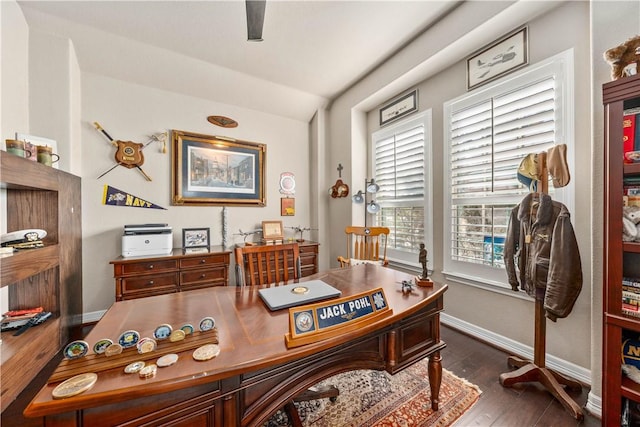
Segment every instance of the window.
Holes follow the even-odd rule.
[[[381,187],[375,195],[376,202],[380,205],[380,210],[375,217],[376,225],[389,227],[391,231],[388,242],[388,257],[391,261],[410,262],[417,265],[419,245],[424,242],[428,251],[432,250],[431,215],[424,216],[431,196],[430,172],[431,150],[427,129],[431,118],[430,111],[376,132],[372,135],[373,151],[373,170],[376,182]]]
[[[449,165],[445,182],[445,231],[444,236],[445,258],[445,274],[472,281],[492,284],[509,288],[504,270],[503,250],[510,212],[529,190],[517,180],[516,172],[523,157],[530,153],[543,152],[555,144],[566,143],[568,150],[568,162],[571,169],[573,148],[572,139],[571,92],[568,79],[572,71],[572,56],[570,51],[528,68],[481,90],[472,92],[445,104],[445,165]],[[571,182],[567,188],[555,189],[549,184],[549,195],[571,208],[572,201],[567,199],[573,186]]]

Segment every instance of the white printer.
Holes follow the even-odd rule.
[[[124,225],[124,233],[122,237],[122,256],[127,257],[157,255],[167,255],[171,253],[173,245],[172,228],[166,224],[141,224],[137,225]]]

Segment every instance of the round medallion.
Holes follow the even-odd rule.
[[[192,324],[188,323],[183,325],[182,325],[180,329],[184,331],[185,335],[188,335],[193,333],[194,332],[194,328]]]
[[[175,342],[180,341],[184,339],[186,335],[184,331],[185,330],[179,329],[174,331],[173,331],[170,336],[169,339],[170,342]]]
[[[305,294],[309,292],[309,288],[304,286],[298,286],[291,289],[291,292],[295,294]]]
[[[172,328],[170,325],[166,324],[162,324],[155,329],[154,333],[154,337],[159,340],[163,340],[164,339],[169,338],[172,332]]]
[[[121,354],[123,350],[123,348],[120,344],[116,343],[114,343],[109,346],[105,349],[104,355],[108,357],[116,355]]]
[[[56,386],[52,392],[53,399],[61,399],[71,397],[82,393],[90,389],[95,383],[98,377],[96,373],[85,373],[70,378]]]
[[[105,338],[104,338],[95,343],[93,347],[93,350],[95,354],[103,354],[106,350],[106,348],[113,344],[113,341],[109,339]]]
[[[313,318],[310,313],[306,312],[300,312],[295,318],[296,327],[299,331],[304,332],[308,331],[312,328],[314,323]]]
[[[156,350],[157,346],[157,344],[155,340],[151,338],[143,338],[137,343],[137,347],[138,353],[142,354],[151,352]]]
[[[124,372],[128,374],[139,372],[145,365],[145,361],[138,361],[131,363],[124,368]]]
[[[132,347],[136,345],[140,339],[140,334],[136,331],[130,330],[122,333],[118,340],[118,342],[124,349]]]
[[[211,359],[219,355],[220,351],[220,347],[215,344],[208,344],[200,347],[193,351],[193,358],[199,361],[203,361]]]
[[[159,358],[156,363],[158,367],[167,367],[172,365],[176,363],[179,357],[177,354],[168,354]]]
[[[88,353],[89,347],[88,343],[82,340],[78,340],[70,343],[64,348],[64,355],[66,359],[77,359],[83,357]]]
[[[199,325],[199,329],[203,332],[208,331],[214,328],[215,326],[215,321],[213,317],[205,317],[200,321]]]
[[[140,378],[145,379],[151,378],[155,376],[157,371],[157,365],[155,364],[150,364],[145,366],[141,369],[138,372]]]

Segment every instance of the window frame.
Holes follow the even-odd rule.
[[[553,76],[556,82],[556,131],[555,144],[567,144],[567,161],[570,171],[574,170],[575,137],[574,128],[574,86],[573,49],[569,49],[473,91],[464,94],[452,100],[445,102],[443,110],[443,146],[444,165],[451,165],[451,113],[490,98],[494,98],[546,77]],[[453,200],[451,193],[451,168],[445,166],[443,173],[443,274],[448,280],[452,279],[462,283],[503,292],[510,289],[505,269],[452,259],[452,232],[453,220],[452,216]],[[562,203],[573,213],[574,207],[575,180],[571,179],[567,186],[559,189],[554,189],[553,199]],[[470,203],[496,205],[503,203],[518,204],[523,197],[509,196],[511,197],[489,196],[476,199],[470,198]]]
[[[433,256],[434,252],[433,237],[433,203],[432,142],[432,110],[428,109],[414,114],[403,120],[388,125],[371,133],[369,156],[371,176],[375,172],[376,152],[376,141],[389,137],[419,124],[423,124],[424,134],[424,148],[423,152],[424,170],[424,196],[422,200],[414,203],[380,202],[381,207],[410,206],[422,206],[424,214],[424,235],[422,239],[428,252],[428,259],[427,266],[429,270],[433,270]],[[408,252],[387,247],[387,255],[390,265],[395,265],[401,267],[409,267],[413,270],[421,272],[422,268],[418,260],[419,252],[419,246],[414,251]],[[374,215],[373,219],[374,225],[376,220]]]

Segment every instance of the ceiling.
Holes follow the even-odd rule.
[[[199,89],[188,87],[189,82],[176,82],[177,69],[173,69],[166,57],[178,58],[191,69],[202,68],[204,75],[238,83],[244,87],[271,86],[271,102],[279,94],[293,99],[310,100],[313,105],[326,104],[380,64],[460,3],[452,0],[438,1],[291,1],[267,0],[262,42],[247,42],[245,1],[176,1],[18,1],[30,27],[72,39],[81,70],[128,80],[143,82],[140,76],[144,75],[144,83],[207,98],[209,85],[200,81]],[[261,107],[259,96],[252,103],[248,99],[231,101],[225,100],[225,87],[209,88],[212,99],[268,111],[267,102]],[[295,116],[297,112],[284,113],[274,109],[272,113]],[[236,91],[232,96],[243,98],[241,91]]]

